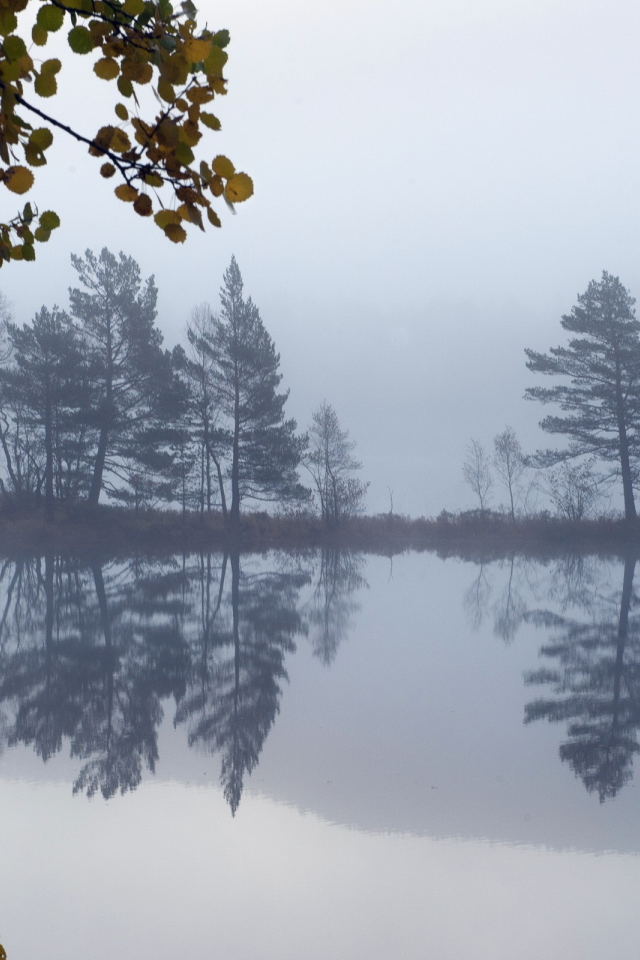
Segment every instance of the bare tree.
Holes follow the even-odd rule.
[[[465,480],[478,498],[480,509],[483,513],[487,508],[493,483],[493,477],[491,472],[490,461],[481,443],[476,439],[472,438],[467,447],[467,451],[462,470]]]
[[[362,512],[364,508],[364,500],[369,484],[351,475],[363,466],[352,455],[356,443],[349,439],[348,431],[341,430],[335,410],[324,400],[313,414],[309,435],[309,450],[304,463],[313,477],[319,502],[322,519],[329,524],[335,525]]]
[[[507,489],[509,496],[509,504],[511,519],[515,521],[515,512],[516,502],[519,498],[519,488],[520,482],[526,469],[526,465],[521,446],[512,427],[506,425],[504,431],[494,437],[494,448],[493,465],[500,479]]]
[[[549,472],[547,479],[548,492],[559,516],[569,520],[580,520],[594,514],[596,510],[604,501],[604,494],[602,489],[603,477],[594,471],[594,461],[590,460],[581,464],[573,465],[565,463]]]

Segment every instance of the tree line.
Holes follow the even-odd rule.
[[[57,502],[96,504],[104,498],[136,510],[170,503],[205,514],[218,509],[232,526],[238,524],[244,501],[268,503],[295,509],[316,509],[328,524],[337,524],[362,511],[368,484],[354,476],[362,465],[353,457],[354,444],[326,400],[314,412],[309,433],[298,433],[296,421],[284,414],[289,391],[281,390],[280,357],[252,299],[245,297],[241,273],[234,257],[224,274],[217,313],[206,303],[193,310],[184,342],[167,351],[156,323],[158,293],[153,276],[143,281],[137,261],[121,252],[117,257],[105,248],[98,257],[92,251],[71,258],[80,285],[70,289],[69,311],[42,306],[30,324],[16,325],[4,303],[2,351],[0,357],[0,450],[3,463],[0,490],[5,497],[26,505],[44,502],[45,520],[53,521]],[[300,482],[300,467],[312,478],[312,490]]]
[[[550,387],[536,386],[526,389],[525,398],[557,408],[539,423],[546,434],[567,439],[566,446],[541,450],[526,456],[511,426],[495,437],[492,457],[477,439],[469,442],[462,475],[477,497],[482,513],[488,508],[496,474],[505,486],[509,499],[508,511],[513,520],[517,511],[526,512],[533,491],[542,487],[561,516],[578,521],[602,505],[607,491],[620,484],[626,521],[637,520],[636,493],[640,479],[640,323],[635,314],[635,300],[617,278],[604,271],[600,281],[592,280],[571,311],[561,319],[561,327],[573,336],[568,345],[549,349],[548,354],[526,349],[528,370],[561,381]]]

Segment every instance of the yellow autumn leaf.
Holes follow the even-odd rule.
[[[146,174],[144,180],[147,185],[158,188],[163,186],[163,181],[161,177],[157,174],[152,173],[150,174]]]
[[[94,65],[93,69],[97,76],[102,79],[107,81],[117,78],[120,72],[120,68],[116,60],[106,57],[97,61]]]
[[[187,237],[186,231],[181,226],[174,224],[169,224],[164,228],[164,232],[171,241],[175,243],[184,243]]]
[[[238,173],[229,179],[226,184],[225,193],[228,199],[233,203],[245,201],[253,195],[253,180],[245,173]]]
[[[209,102],[214,98],[214,94],[208,89],[204,87],[194,87],[186,92],[187,98],[194,104],[201,105]]]
[[[32,144],[39,150],[46,150],[53,143],[53,135],[48,128],[37,128],[30,133],[29,142]]]
[[[175,90],[171,83],[163,77],[160,77],[157,84],[157,90],[159,95],[165,102],[172,103],[175,98]]]
[[[43,62],[41,66],[41,74],[49,74],[54,75],[60,72],[62,65],[60,60],[56,58],[52,58]]]
[[[196,207],[190,204],[184,203],[179,206],[177,211],[181,218],[186,221],[197,225],[202,229],[203,229],[201,212]]]
[[[140,194],[134,203],[134,210],[141,216],[146,217],[151,215],[153,210],[152,202],[149,196],[145,194]]]
[[[216,227],[220,228],[222,225],[220,220],[217,214],[210,206],[207,210],[207,216],[211,224]]]
[[[121,200],[125,202],[132,202],[136,200],[138,196],[138,192],[135,188],[128,184],[122,184],[114,189],[115,195]]]
[[[116,173],[116,169],[114,165],[110,163],[104,163],[100,168],[101,175],[105,178],[110,178]]]
[[[34,87],[35,91],[40,97],[47,98],[55,95],[57,91],[57,82],[55,76],[51,73],[42,73],[34,78]]]
[[[210,53],[212,48],[212,41],[204,40],[200,40],[190,37],[184,41],[182,48],[182,52],[186,60],[190,63],[198,63],[206,60]]]
[[[37,24],[35,24],[32,29],[32,39],[35,45],[42,46],[46,45],[48,38],[48,31]],[[1,954],[0,959],[1,960]]]
[[[131,149],[131,142],[126,132],[116,127],[111,140],[110,149],[117,153],[124,153]]]
[[[127,121],[129,117],[128,111],[124,104],[118,103],[115,107],[115,112],[118,117],[123,121]]]
[[[179,225],[181,220],[180,216],[176,211],[166,210],[161,210],[155,215],[154,220],[157,225],[162,229],[166,229],[167,226],[172,225]]]
[[[212,162],[212,168],[215,173],[226,180],[227,180],[234,176],[235,172],[235,168],[232,162],[228,158],[223,155],[217,155]]]
[[[31,188],[34,182],[34,175],[27,167],[21,166],[7,168],[4,175],[4,182],[6,187],[11,191],[17,194],[24,194]]]
[[[222,195],[224,191],[224,183],[221,177],[216,174],[210,179],[209,183],[209,187],[214,196],[218,197]]]

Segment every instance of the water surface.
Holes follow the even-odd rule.
[[[11,960],[191,958],[455,958],[588,958],[627,952],[639,934],[637,891],[640,878],[640,821],[634,771],[640,723],[640,576],[635,563],[572,557],[541,563],[517,556],[481,566],[427,554],[382,558],[336,555],[201,556],[103,561],[55,557],[4,563],[0,572],[0,791],[4,814],[0,823],[0,938]]]

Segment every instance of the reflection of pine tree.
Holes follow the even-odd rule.
[[[229,557],[231,570],[231,595],[226,597],[224,614],[207,639],[207,654],[199,659],[198,667],[193,673],[187,692],[176,713],[176,723],[189,721],[189,744],[200,744],[210,753],[220,752],[222,756],[221,780],[226,798],[235,814],[241,798],[244,775],[255,769],[265,739],[279,710],[282,681],[287,679],[284,663],[284,655],[295,650],[293,638],[301,629],[302,622],[297,609],[298,592],[307,579],[304,574],[272,571],[255,573],[241,572],[239,554],[233,553]]]
[[[91,566],[47,556],[43,577],[36,562],[22,579],[31,586],[31,621],[21,629],[22,644],[15,643],[3,654],[0,702],[10,702],[15,708],[15,717],[5,733],[9,744],[29,743],[45,761],[61,749],[64,738],[70,741],[72,755],[87,760],[73,789],[86,790],[90,796],[99,788],[105,797],[134,788],[140,780],[144,764],[153,770],[157,755],[156,730],[162,716],[161,699],[171,693],[179,694],[186,670],[179,641],[175,576],[142,569],[135,571],[114,565],[106,586],[102,567],[97,562]],[[14,622],[20,610],[14,583]]]
[[[568,722],[569,740],[560,747],[560,755],[583,781],[589,792],[597,791],[601,802],[614,796],[631,777],[633,757],[640,749],[637,740],[637,731],[640,726],[640,619],[631,617],[635,560],[625,561],[622,593],[614,616],[606,615],[591,623],[581,623],[561,617],[552,618],[541,613],[530,619],[543,625],[553,624],[559,632],[552,642],[542,648],[542,654],[556,661],[558,667],[529,673],[525,678],[528,685],[551,684],[557,697],[533,701],[525,708],[525,723],[544,718],[552,722]]]
[[[339,646],[352,628],[353,618],[360,608],[352,598],[352,593],[368,585],[361,571],[365,562],[362,556],[348,551],[332,550],[322,550],[318,576],[308,617],[311,629],[310,638],[314,654],[324,665],[330,665],[335,658]]]

